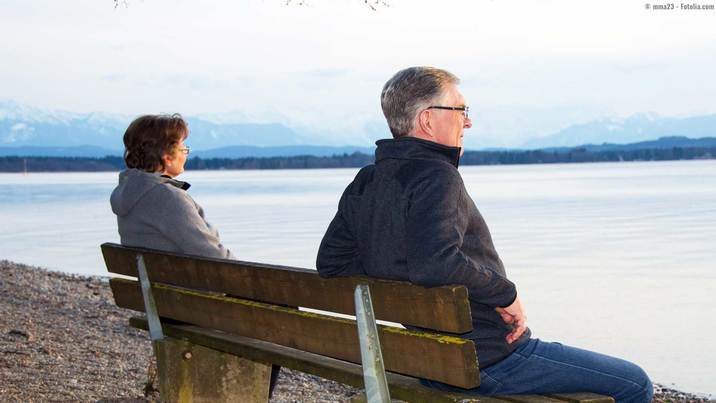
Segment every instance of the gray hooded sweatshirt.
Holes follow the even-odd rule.
[[[205,220],[203,210],[187,193],[188,184],[156,173],[149,173],[136,169],[127,169],[119,174],[119,183],[112,193],[110,200],[112,210],[117,216],[119,235],[123,245],[218,258],[234,258],[230,251],[221,244],[218,232]]]

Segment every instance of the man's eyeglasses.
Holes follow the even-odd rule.
[[[463,113],[464,118],[467,119],[469,118],[468,114],[469,110],[468,106],[453,107],[443,106],[429,106],[429,107],[425,109],[436,109],[451,110],[462,111]]]
[[[177,150],[183,153],[183,154],[188,155],[190,153],[191,149],[189,146],[185,146],[184,148],[180,148]]]

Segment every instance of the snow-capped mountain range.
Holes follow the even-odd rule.
[[[0,101],[0,155],[15,155],[12,150],[43,149],[42,155],[63,156],[83,156],[120,155],[123,148],[122,139],[123,133],[133,116],[102,113],[77,113],[36,108],[11,101]],[[237,122],[224,119],[212,119],[210,114],[202,117],[187,116],[191,132],[189,143],[193,149],[212,156],[230,158],[255,154],[263,156],[314,153],[325,155],[368,149],[368,144],[351,147],[335,147],[335,140],[316,133],[310,133],[278,123]],[[690,138],[716,137],[716,114],[705,115],[682,118],[665,117],[652,113],[643,113],[624,118],[606,118],[569,126],[551,135],[532,139],[514,147],[531,149],[553,147],[569,147],[588,144],[625,144],[673,136],[682,136]]]
[[[523,144],[520,148],[535,149],[550,147],[568,147],[589,144],[600,144],[604,143],[623,144],[633,143],[665,137],[672,137],[679,136],[691,138],[716,137],[716,114],[689,117],[685,118],[664,117],[654,113],[639,113],[626,118],[607,118],[581,124],[572,125],[548,136],[532,139]]]
[[[0,102],[0,147],[64,147],[93,146],[113,150],[123,149],[122,138],[123,132],[134,117],[101,113],[78,114],[80,113],[51,111],[35,108],[9,101]],[[199,150],[207,150],[232,145],[245,145],[265,147],[307,144],[308,140],[292,129],[277,123],[217,123],[199,118],[186,116],[191,132],[190,142],[193,148]]]

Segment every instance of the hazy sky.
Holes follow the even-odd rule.
[[[390,6],[371,11],[361,0],[309,0],[308,6],[286,5],[286,0],[133,0],[115,9],[112,0],[0,0],[0,98],[47,108],[81,112],[98,111],[127,114],[176,111],[188,115],[209,114],[237,121],[276,121],[335,135],[338,142],[354,144],[384,135],[378,95],[383,84],[396,70],[413,65],[432,65],[448,69],[462,78],[461,89],[471,107],[475,126],[466,134],[467,145],[516,145],[531,136],[555,132],[566,125],[606,117],[653,111],[666,116],[685,116],[716,112],[716,11],[694,10],[669,10],[647,10],[643,1],[627,0],[494,1],[484,0],[389,0]],[[716,4],[716,0],[701,0],[701,4]]]

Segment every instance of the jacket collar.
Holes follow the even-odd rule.
[[[170,184],[183,190],[187,190],[192,186],[187,182],[185,182],[177,180],[167,175],[159,175],[163,178],[168,179],[164,182]]]
[[[377,147],[375,155],[376,163],[386,159],[432,159],[444,161],[449,163],[457,168],[459,163],[461,148],[447,146],[437,143],[413,137],[405,137],[394,139],[383,139],[376,142]]]

